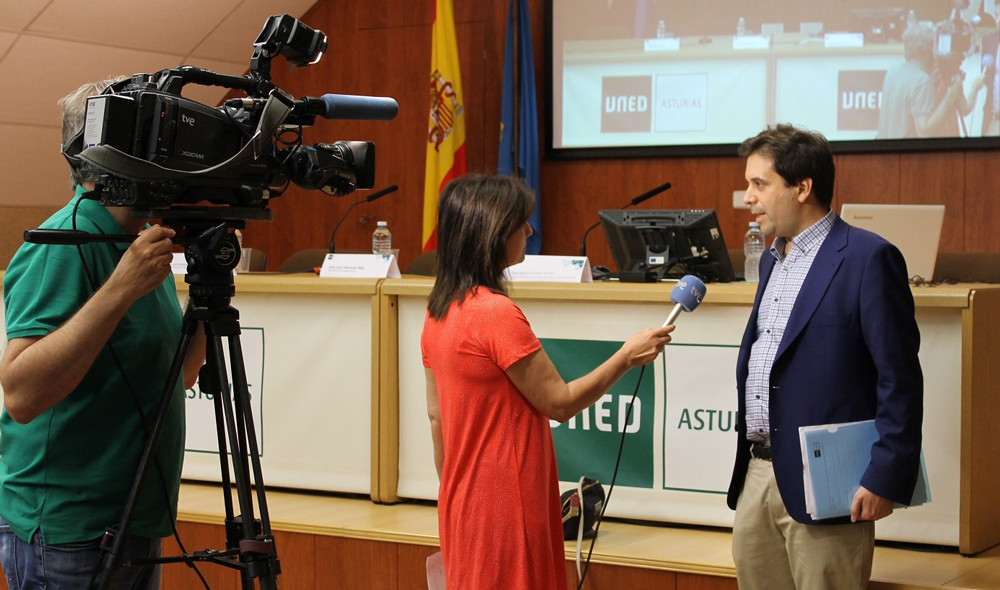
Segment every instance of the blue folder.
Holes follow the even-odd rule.
[[[800,427],[799,431],[804,467],[804,479],[807,511],[815,520],[849,515],[854,496],[860,486],[860,481],[870,462],[872,446],[879,437],[873,420],[858,422]],[[923,455],[921,451],[921,466],[910,507],[930,502],[931,498]]]

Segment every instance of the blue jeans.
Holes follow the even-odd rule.
[[[35,534],[30,543],[26,543],[15,535],[6,521],[0,518],[0,562],[9,590],[83,590],[88,587],[101,558],[100,539],[55,545],[42,545],[39,532]],[[119,567],[111,574],[107,590],[157,590],[160,585],[160,564],[138,564],[130,567]],[[161,540],[132,536],[129,541],[124,560],[141,559],[160,556]]]

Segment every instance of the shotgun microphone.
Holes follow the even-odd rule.
[[[329,249],[329,253],[335,253],[335,234],[353,207],[361,203],[368,203],[398,190],[398,185],[392,185],[353,202],[338,221],[331,234]]]
[[[328,119],[351,120],[388,121],[394,119],[398,113],[398,104],[394,99],[387,97],[381,97],[333,94],[326,94],[321,97],[306,97],[296,102],[295,107],[310,115],[317,115]]]

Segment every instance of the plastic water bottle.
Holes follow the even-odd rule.
[[[738,18],[736,34],[738,36],[742,36],[746,35],[746,29],[745,20],[742,16]]]
[[[907,28],[911,28],[917,24],[917,19],[915,15],[915,10],[910,9],[908,14],[907,21]]]
[[[656,37],[661,39],[666,37],[666,30],[665,21],[661,19],[658,23],[656,31]]]
[[[387,222],[378,220],[376,229],[373,233],[372,238],[372,248],[373,254],[387,255],[391,254],[391,234],[387,226]]]
[[[749,283],[755,283],[759,282],[759,266],[761,257],[765,249],[765,239],[758,222],[753,221],[749,223],[749,228],[745,236],[744,242],[745,264],[744,271],[745,281]]]

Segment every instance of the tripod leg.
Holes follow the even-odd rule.
[[[159,402],[156,418],[139,462],[134,480],[116,533],[106,533],[102,545],[106,545],[112,535],[110,550],[103,552],[97,569],[89,587],[93,590],[102,590],[106,588],[112,574],[119,566],[130,535],[130,530],[141,489],[153,460],[175,390],[182,373],[184,361],[198,325],[189,309],[185,314],[183,320],[181,338],[167,377]]]
[[[202,367],[199,377],[199,385],[202,393],[211,395],[213,400],[220,464],[221,484],[225,513],[226,549],[235,549],[238,545],[239,531],[234,529],[235,522],[233,505],[231,477],[229,467],[229,451],[226,438],[222,388],[217,381],[217,366],[218,362],[214,357],[215,353],[214,349],[206,350],[206,364]]]
[[[240,546],[241,556],[246,565],[243,582],[246,588],[252,588],[252,579],[258,579],[262,590],[276,590],[276,577],[280,572],[280,565],[277,557],[270,525],[259,452],[257,443],[245,366],[239,335],[230,335],[229,340],[230,359],[232,364],[234,413],[239,431],[242,469],[246,469],[248,474],[252,466],[253,477],[260,514],[261,528],[256,537],[244,539]],[[244,511],[244,519],[249,515]]]
[[[236,338],[230,338],[230,356],[233,366],[234,391],[245,392],[245,395],[239,396],[237,410],[242,417],[247,435],[246,440],[249,447],[249,457],[253,473],[262,524],[262,531],[264,535],[271,535],[268,510],[265,495],[265,489],[262,471],[259,458],[260,454],[256,439],[255,427],[253,423],[249,392],[240,340]]]
[[[276,589],[276,578],[279,568],[268,522],[268,533],[262,536],[257,532],[250,486],[251,472],[249,460],[251,456],[258,485],[263,485],[250,407],[248,387],[239,339],[239,329],[236,312],[230,309],[219,322],[209,322],[206,326],[206,333],[209,337],[209,356],[214,360],[215,380],[225,398],[221,404],[232,454],[232,467],[235,478],[240,511],[238,519],[243,538],[233,538],[238,532],[235,526],[227,527],[227,545],[238,547],[241,562],[242,586],[245,590],[253,590],[255,578],[259,580],[262,589]],[[229,339],[231,361],[233,365],[233,385],[231,397],[227,394],[230,390],[221,343],[222,334]],[[263,497],[261,487],[258,491],[258,499],[266,509],[266,502]]]
[[[244,462],[240,457],[236,441],[238,440],[237,423],[229,393],[230,391],[220,337],[212,324],[207,324],[206,333],[209,339],[207,355],[215,360],[215,381],[220,387],[219,399],[226,396],[221,402],[228,437],[233,447],[232,459],[233,463],[233,474],[236,480],[237,498],[240,507],[239,526],[243,537],[236,537],[238,531],[233,521],[227,524],[226,530],[227,540],[227,547],[242,547],[243,540],[254,538],[254,522],[248,478],[248,470],[244,469]],[[244,567],[241,580],[243,590],[253,590],[253,578],[248,578]],[[225,443],[220,446],[221,461],[226,462],[228,457],[224,456]],[[243,562],[243,553],[241,549],[240,558]]]
[[[242,532],[244,538],[253,538],[253,521],[248,522],[245,516],[249,510],[252,515],[252,505],[250,501],[249,475],[248,470],[244,469],[239,450],[235,442],[239,437],[237,433],[237,424],[229,394],[229,383],[227,378],[220,337],[214,334],[209,337],[209,346],[208,355],[215,359],[215,379],[220,388],[220,397],[225,396],[221,404],[228,438],[233,447],[232,451],[233,471],[237,489],[237,497],[243,517]],[[220,453],[224,452],[225,444],[220,449]],[[206,332],[215,331],[206,328]],[[226,457],[221,458],[225,461]]]

